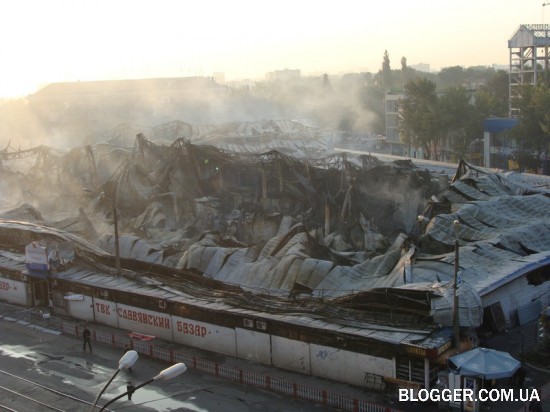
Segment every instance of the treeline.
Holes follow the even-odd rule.
[[[509,77],[507,71],[483,66],[466,67],[458,66],[444,68],[436,73],[421,72],[408,66],[406,58],[401,57],[399,69],[392,69],[389,54],[386,50],[379,72],[350,73],[340,76],[303,77],[294,79],[256,83],[254,94],[269,101],[278,107],[280,115],[289,118],[308,117],[318,125],[351,134],[386,134],[385,97],[387,93],[401,94],[400,138],[404,144],[424,149],[424,155],[429,158],[438,159],[444,146],[456,159],[465,157],[471,142],[483,137],[483,120],[490,117],[509,117]],[[520,125],[509,132],[523,150],[541,150],[548,146],[550,99],[547,83],[534,87],[525,86],[522,90],[520,101],[514,101],[514,105],[521,108],[519,117]]]

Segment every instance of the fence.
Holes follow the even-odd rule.
[[[284,378],[260,374],[232,366],[211,361],[171,349],[160,347],[149,342],[133,341],[133,348],[140,354],[162,362],[171,363],[183,362],[189,368],[237,383],[256,387],[299,399],[313,402],[347,411],[358,412],[398,412],[398,410],[385,405],[353,398],[340,394],[300,384]],[[130,338],[120,336],[110,333],[96,330],[92,330],[92,337],[95,342],[109,345],[115,348],[123,348],[130,342]],[[75,323],[67,327],[68,322],[64,321],[63,332],[69,334],[73,334],[77,337],[81,336],[82,327]]]
[[[228,365],[211,361],[168,348],[164,348],[146,341],[132,340],[128,337],[91,328],[92,340],[96,343],[122,349],[132,341],[133,347],[139,354],[161,362],[172,363],[183,362],[189,368],[237,383],[251,386],[300,399],[339,409],[344,411],[359,412],[401,412],[400,410],[378,403],[358,399],[337,393],[296,383],[289,379],[261,374]],[[61,319],[26,309],[18,308],[18,311],[8,311],[14,317],[22,318],[28,322],[59,331],[63,334],[81,338],[83,329],[80,322],[75,322]],[[1,304],[0,308],[4,309],[9,305]]]

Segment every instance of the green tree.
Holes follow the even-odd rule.
[[[400,130],[403,142],[408,145],[414,145],[423,148],[428,159],[431,159],[433,154],[437,159],[438,148],[442,134],[442,129],[441,118],[438,103],[438,97],[436,93],[436,84],[433,82],[424,78],[418,78],[408,82],[405,86],[405,98],[402,103],[402,108],[400,126]]]
[[[404,55],[401,59],[401,71],[400,75],[401,79],[401,83],[400,87],[402,88],[409,81],[414,78],[417,72],[413,69],[407,65],[407,60],[405,56]]]
[[[441,132],[443,133],[448,145],[454,153],[455,160],[464,158],[470,143],[478,136],[472,134],[477,120],[474,115],[475,113],[475,108],[470,102],[470,97],[467,90],[463,87],[453,87],[446,90],[444,94],[439,97],[438,104],[440,115]]]
[[[453,67],[442,68],[441,71],[437,74],[438,82],[441,88],[455,87],[462,86],[467,82],[467,76],[466,72],[464,68],[460,66],[451,66]]]
[[[383,88],[387,90],[387,89],[391,89],[393,87],[392,70],[391,72],[390,60],[389,55],[387,50],[385,50],[383,58],[383,60],[381,72],[381,79]]]
[[[544,83],[536,86],[528,85],[520,86],[519,97],[513,100],[512,104],[519,109],[519,123],[513,130],[513,135],[517,140],[522,149],[533,151],[538,154],[542,150],[548,151],[548,143],[550,139],[550,88]]]
[[[487,79],[485,85],[481,86],[476,94],[476,107],[478,108],[478,112],[481,111],[486,117],[491,116],[504,117],[508,116],[509,93],[509,74],[503,70],[499,70],[492,73]]]

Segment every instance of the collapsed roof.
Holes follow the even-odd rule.
[[[461,163],[450,187],[446,177],[415,166],[411,161],[382,162],[370,156],[356,157],[335,151],[295,158],[276,149],[258,153],[240,153],[206,145],[198,145],[180,137],[169,145],[155,144],[139,133],[131,150],[101,143],[60,154],[40,147],[41,160],[25,172],[17,173],[5,165],[18,157],[5,151],[3,173],[20,189],[18,202],[34,203],[38,210],[12,208],[5,217],[42,220],[46,225],[74,232],[114,254],[113,211],[116,207],[120,233],[120,252],[123,257],[181,270],[187,270],[258,295],[273,295],[285,298],[314,297],[340,305],[354,305],[380,314],[391,308],[405,315],[416,307],[435,324],[449,324],[452,295],[450,286],[454,270],[455,219],[461,222],[458,231],[465,298],[461,300],[461,325],[475,326],[481,324],[481,296],[512,276],[518,276],[544,264],[550,253],[548,192],[515,182],[508,177]],[[407,296],[411,299],[377,299],[382,290],[384,296]],[[540,283],[549,279],[540,273],[529,280]]]

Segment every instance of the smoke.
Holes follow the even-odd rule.
[[[112,177],[131,152],[137,133],[143,133],[170,143],[181,137],[190,138],[232,130],[225,125],[234,122],[256,122],[274,119],[299,119],[317,127],[354,133],[368,133],[373,116],[361,106],[359,94],[364,82],[361,76],[336,77],[320,76],[258,83],[251,87],[228,87],[217,84],[210,78],[152,79],[105,82],[85,82],[49,85],[28,98],[0,101],[0,139],[1,209],[5,210],[30,201],[46,216],[73,212],[84,204],[82,188],[95,189]],[[94,145],[93,158],[84,147]],[[270,131],[267,127],[259,131]]]

